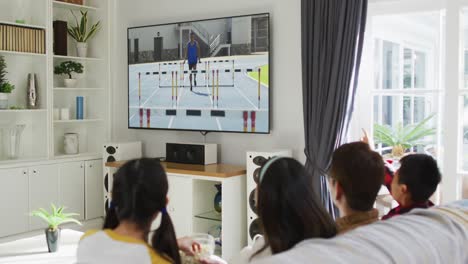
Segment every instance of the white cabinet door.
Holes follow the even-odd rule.
[[[8,169],[4,170],[0,170],[0,217],[1,221],[0,228],[0,237],[26,232],[28,231],[29,223],[28,190],[28,174],[27,169]]]
[[[85,162],[85,215],[87,220],[96,218],[104,216],[103,186],[103,167],[102,160],[92,160]]]
[[[65,213],[76,213],[80,215],[75,217],[79,220],[83,220],[85,216],[84,215],[84,181],[85,183],[84,174],[85,171],[84,166],[84,162],[79,161],[77,162],[71,162],[65,163],[58,165],[59,169],[59,179],[60,185],[59,192],[60,196],[59,200],[61,206],[66,206]]]
[[[57,165],[44,165],[33,167],[28,169],[29,181],[29,211],[36,210],[40,208],[43,208],[49,211],[51,203],[59,205],[59,171]],[[35,230],[47,227],[47,224],[42,220],[36,217],[30,217],[30,230]]]
[[[177,237],[187,236],[192,234],[193,211],[192,207],[193,187],[191,178],[182,176],[168,175],[169,188],[168,199],[169,197],[169,202],[167,206],[167,210],[173,222]]]

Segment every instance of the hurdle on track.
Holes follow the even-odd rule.
[[[176,93],[175,98],[175,104],[177,107],[178,101],[178,73],[176,70],[175,75],[175,83],[176,81],[175,90]]]
[[[147,128],[150,128],[150,124],[151,120],[150,122],[151,116],[151,109],[146,109],[147,121]]]
[[[217,70],[217,79],[216,94],[217,94],[216,97],[217,106],[219,106],[219,70]]]
[[[140,108],[139,111],[140,123],[140,127],[143,127],[143,116],[144,112],[143,114],[143,108]]]
[[[246,73],[255,72],[259,70],[248,68],[246,69],[234,69],[234,72],[230,69],[226,69],[216,70],[214,71],[218,71],[221,73],[234,73],[242,73],[242,72]],[[203,74],[207,77],[206,79],[209,79],[210,75],[209,76],[209,71],[205,70],[185,70],[181,72],[180,71],[180,75],[187,74]],[[161,75],[166,75],[171,74],[167,71],[157,71],[153,72],[140,72],[144,75],[159,75],[159,78],[161,78]],[[202,85],[192,85],[192,87],[211,87],[210,82],[208,82]],[[233,84],[220,84],[219,87],[235,87],[235,86],[234,82]],[[173,86],[165,85],[161,85],[161,81],[159,84],[159,88],[169,88]],[[180,85],[177,87],[182,88],[191,87],[188,85]],[[259,79],[259,81],[258,80],[260,86],[261,84]],[[178,72],[179,74],[179,71],[175,71],[173,72]],[[205,78],[201,79],[205,80]],[[213,71],[212,69],[211,72]]]
[[[139,102],[139,106],[141,106],[141,73],[138,73],[138,90]]]
[[[215,97],[215,80],[213,76],[212,81],[212,102],[214,107]],[[212,74],[214,77],[214,70],[212,70]]]
[[[240,68],[235,68],[234,60],[232,60],[232,69],[211,69],[210,61],[205,62],[205,70],[183,70],[183,63],[179,63],[180,67],[180,71],[171,71],[171,86],[172,105],[177,106],[178,94],[178,88],[197,87],[201,87],[212,88],[212,95],[213,105],[219,106],[219,87],[234,87],[235,73],[245,72],[246,73],[255,72],[255,69],[249,68],[242,69]],[[183,81],[186,73],[191,75],[198,73],[204,74],[205,85],[197,86],[179,85],[179,75]],[[161,64],[159,64],[159,72],[138,72],[138,86],[139,106],[141,106],[141,77],[142,73],[148,75],[159,75],[159,80],[161,79],[161,75],[168,75],[169,71],[161,71]],[[223,85],[219,83],[220,70],[223,73],[232,73],[233,85]],[[257,109],[261,110],[261,68],[256,69],[258,73],[257,100],[258,100]],[[161,86],[161,81],[159,81],[159,88],[169,88],[169,86]],[[177,63],[165,63],[162,65],[177,65]],[[209,81],[210,77],[210,70],[212,79],[211,86]],[[218,61],[221,62],[229,62],[227,61]]]
[[[171,88],[172,100],[172,106],[174,102],[174,72],[172,72],[172,84]]]
[[[256,130],[256,113],[255,111],[251,111],[250,115],[251,121],[251,132],[255,132]]]
[[[261,68],[258,68],[258,109],[260,109],[260,105],[261,93]]]

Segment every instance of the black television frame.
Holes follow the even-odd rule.
[[[175,131],[179,131],[200,132],[205,135],[212,132],[223,133],[255,134],[262,135],[266,135],[271,134],[271,115],[272,107],[271,109],[272,101],[272,80],[271,76],[272,70],[272,48],[271,37],[272,33],[271,28],[271,15],[269,11],[264,13],[258,13],[242,15],[202,19],[186,21],[174,22],[150,25],[129,27],[127,29],[126,47],[127,53],[127,91],[127,129],[144,130],[152,130]],[[129,60],[129,46],[128,48],[129,31],[133,29],[149,27],[161,26],[177,24],[206,21],[223,19],[232,18],[247,17],[252,16],[260,16],[263,15],[267,15],[268,19],[268,48],[269,46],[268,55],[269,71],[268,102],[268,132],[247,132],[239,131],[211,130],[189,129],[165,128],[130,127],[130,90],[129,69],[130,65]]]

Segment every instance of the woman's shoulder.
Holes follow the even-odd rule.
[[[85,240],[83,239],[88,238],[96,234],[97,233],[102,231],[103,230],[98,230],[92,229],[87,231],[81,236],[80,241]]]
[[[254,237],[252,245],[243,248],[240,253],[238,257],[234,259],[230,262],[228,263],[249,263],[252,258],[256,259],[262,257],[271,256],[271,251],[269,247],[268,247],[263,250],[262,250],[265,246],[265,240],[263,236],[259,235],[258,235]],[[259,252],[258,254],[256,253]]]
[[[154,250],[151,246],[147,245],[148,252],[151,259],[151,263],[154,264],[170,264],[171,262],[166,258],[162,256]]]

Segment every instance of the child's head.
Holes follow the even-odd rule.
[[[403,206],[409,206],[413,204],[427,201],[437,188],[437,187],[441,180],[441,175],[436,162],[431,156],[423,154],[412,154],[402,158],[400,161],[400,168],[396,171],[392,181],[391,188],[392,195],[399,204]]]
[[[345,144],[336,149],[333,154],[331,167],[329,171],[329,181],[334,202],[340,210],[342,216],[346,216],[347,212],[354,211],[368,211],[372,209],[379,191],[383,183],[385,170],[383,158],[378,153],[371,150],[368,144],[361,142],[352,142],[354,143]]]
[[[166,174],[158,160],[144,158],[130,161],[123,165],[114,176],[112,191],[112,202],[105,219],[104,226],[105,229],[115,229],[123,220],[137,225],[144,233],[149,233],[152,224],[159,212],[162,214],[160,227],[154,233],[152,240],[153,247],[157,252],[162,253],[170,257],[178,263],[180,262],[180,256],[178,251],[177,242],[171,220],[165,209],[167,202],[168,182]]]
[[[267,244],[265,248],[269,246],[274,254],[290,249],[297,243],[305,239],[317,237],[324,238],[334,237],[336,233],[336,227],[334,222],[329,215],[321,205],[313,190],[311,177],[302,164],[291,158],[276,157],[270,160],[261,168],[257,190],[257,206],[258,213],[266,239]]]

